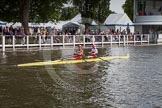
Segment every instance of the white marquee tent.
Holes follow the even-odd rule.
[[[78,14],[73,18],[72,17],[71,22],[77,22],[81,24],[82,23],[81,14],[80,13]]]
[[[107,26],[107,28],[112,29],[114,29],[116,32],[117,28],[120,32],[121,31],[125,29],[126,31],[127,25],[130,29],[130,32],[134,33],[134,24],[133,23],[127,15],[126,13],[122,14],[110,14],[107,18],[104,23],[105,26]]]
[[[82,20],[80,12],[79,14],[77,14],[73,19],[72,17],[71,22],[76,22],[80,24],[82,23]],[[97,23],[93,20],[91,24],[92,25],[97,25]]]
[[[0,26],[4,26],[8,23],[7,22],[0,21]]]

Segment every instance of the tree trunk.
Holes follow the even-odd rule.
[[[29,19],[30,5],[31,0],[19,0],[20,6],[20,18],[22,25],[24,29],[24,32],[27,36],[29,33],[29,29],[28,25]]]

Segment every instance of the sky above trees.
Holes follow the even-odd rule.
[[[111,0],[110,3],[110,10],[115,12],[116,13],[124,13],[122,6],[125,2],[127,0]]]

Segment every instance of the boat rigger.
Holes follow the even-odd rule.
[[[107,56],[105,57],[92,58],[88,59],[72,60],[58,60],[52,61],[38,62],[31,63],[19,64],[16,66],[21,67],[25,67],[38,66],[53,65],[69,64],[81,63],[88,62],[97,62],[108,61],[114,59],[127,59],[130,57],[128,56]]]

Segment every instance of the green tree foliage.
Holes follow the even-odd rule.
[[[67,0],[13,0],[1,0],[0,3],[0,19],[5,21],[12,22],[10,21],[14,22],[18,21],[21,22],[25,30],[25,31],[27,35],[28,29],[28,23],[29,21],[40,22],[46,22],[46,21],[55,19],[56,20],[60,18],[61,8],[62,10],[63,4],[67,2]]]
[[[110,0],[102,0],[98,2],[100,3],[96,4],[98,5],[93,8],[95,9],[96,7],[96,11],[94,11],[94,18],[96,21],[97,19],[99,23],[103,23],[109,14],[113,13],[110,9],[109,11]]]
[[[10,0],[1,0],[0,3],[0,19],[4,21],[19,21],[20,18],[19,13],[19,7],[20,9],[18,2],[19,1],[14,0],[16,1]]]
[[[21,22],[24,28],[25,28],[26,34],[28,33],[28,22],[46,22],[50,20],[58,20],[62,19],[63,20],[70,19],[76,15],[79,11],[81,14],[83,19],[83,23],[86,24],[90,24],[92,20],[90,19],[94,19],[99,21],[97,22],[103,22],[106,18],[111,12],[109,9],[110,2],[109,4],[109,1],[111,0],[13,0],[0,0],[0,19],[5,21],[12,22],[17,22],[15,21]],[[64,7],[63,4],[69,2],[69,1],[73,2],[73,4],[77,7]]]
[[[134,6],[133,8],[134,4],[134,0],[126,0],[125,4],[122,6],[124,10],[124,11],[129,17],[133,22],[133,10]]]
[[[32,0],[31,7],[30,15],[30,19],[31,21],[42,22],[46,22],[50,20],[59,20],[60,18],[63,7],[63,3],[65,3],[68,1],[66,0]]]
[[[89,25],[92,21],[92,19],[95,20],[97,20],[98,23],[103,23],[108,15],[111,13],[113,13],[109,10],[110,0],[73,0],[73,4],[77,7],[78,7],[79,11],[81,14],[82,18],[82,22],[85,24]]]
[[[62,10],[60,18],[60,20],[67,20],[71,19],[79,13],[79,10],[75,7],[64,7]]]

